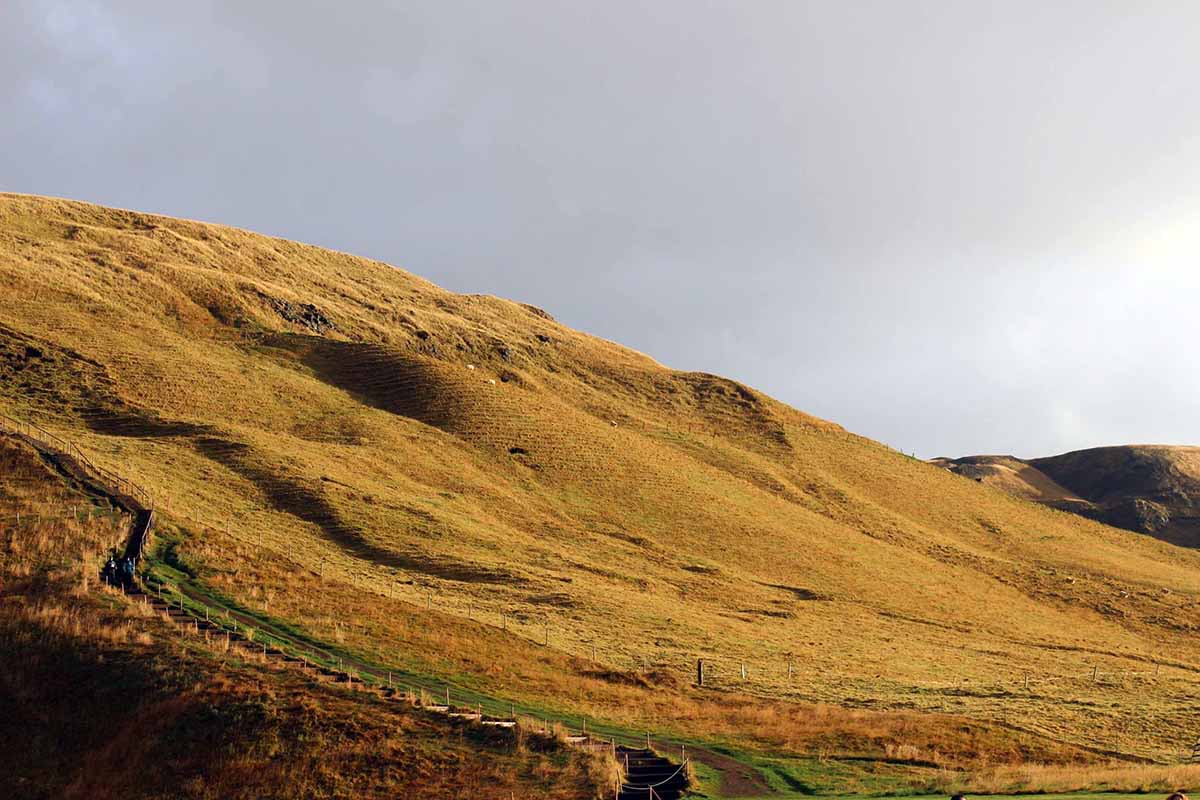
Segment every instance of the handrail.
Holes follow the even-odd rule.
[[[133,514],[131,529],[125,545],[125,557],[132,558],[135,565],[142,559],[155,518],[150,496],[142,487],[96,464],[81,451],[78,445],[34,424],[0,413],[0,429],[25,439],[54,460],[64,458],[74,462],[74,469],[59,461],[60,468],[72,473],[85,482],[90,481],[96,484],[95,489],[103,493],[118,505]]]
[[[672,774],[666,778],[653,784],[633,784],[622,782],[622,787],[637,790],[647,789],[652,790],[657,787],[661,786],[675,778],[687,765],[690,762],[690,758],[686,758]]]
[[[0,428],[5,428],[19,436],[23,436],[38,441],[49,449],[55,450],[78,461],[81,467],[85,467],[113,486],[118,492],[132,498],[149,509],[152,505],[151,497],[143,487],[97,464],[85,455],[75,443],[65,439],[33,423],[15,418],[7,414],[0,413]]]
[[[123,493],[142,504],[142,508],[136,512],[126,551],[139,561],[155,516],[148,493],[139,485],[96,463],[84,453],[75,442],[65,439],[37,425],[0,412],[0,430],[28,439],[42,450],[73,459],[81,471],[99,479],[116,490],[113,499]],[[286,653],[288,648],[319,653],[332,661],[334,654],[310,641],[301,641],[274,631],[261,630],[260,634],[264,655],[273,638],[280,652]],[[649,800],[662,797],[653,789],[675,778],[687,764],[686,760],[667,779],[651,785],[639,785],[620,782],[623,788],[648,791]],[[617,749],[613,740],[598,747],[587,741],[582,746],[588,749]],[[359,669],[360,678],[370,675],[379,681],[378,668]],[[204,604],[206,625],[217,624],[218,629],[225,627],[218,620],[209,620],[208,605]],[[166,582],[156,577],[151,581],[156,584],[160,599]],[[179,595],[180,610],[184,610],[184,598],[186,594],[180,587],[175,587]],[[387,682],[391,686],[391,673],[387,672]],[[234,620],[232,627],[236,633],[238,625]],[[478,718],[483,719],[482,707]]]

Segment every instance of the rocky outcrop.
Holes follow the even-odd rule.
[[[1035,501],[1092,518],[1110,525],[1142,533],[1182,546],[1200,547],[1200,447],[1136,445],[1088,449],[1051,457],[1022,460],[1011,456],[973,456],[956,459],[934,459],[935,463],[958,474]]]

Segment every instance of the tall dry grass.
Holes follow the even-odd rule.
[[[594,787],[595,793],[594,800],[608,800],[616,796],[622,784],[623,778],[623,772],[621,764],[612,752],[604,750],[580,752],[576,757],[582,762],[582,771],[588,784]]]
[[[1031,764],[1016,766],[996,766],[984,770],[955,774],[944,774],[928,786],[929,790],[944,794],[1058,794],[1076,792],[1168,793],[1200,786],[1200,765],[1135,765],[1111,763],[1096,765],[1051,765]]]
[[[0,526],[0,661],[4,697],[4,724],[0,724],[0,773],[13,796],[68,798],[175,797],[202,800],[269,797],[294,800],[316,796],[360,800],[400,797],[547,798],[551,800],[590,800],[593,767],[556,751],[549,736],[544,746],[518,749],[507,735],[462,729],[398,703],[383,703],[368,695],[320,687],[254,653],[228,653],[224,640],[194,634],[117,592],[82,579],[99,569],[102,552],[124,536],[120,518],[44,513],[36,521],[32,513],[50,506],[89,502],[52,474],[29,449],[0,435],[0,512],[13,509],[12,524]]]

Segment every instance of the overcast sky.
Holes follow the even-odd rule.
[[[565,323],[645,351],[669,366],[732,376],[803,409],[920,456],[1002,452],[1034,457],[1103,443],[1200,443],[1200,6],[1194,2],[974,2],[741,0],[389,2],[5,2],[0,3],[0,189],[59,196],[234,225],[386,260],[457,291],[492,293],[540,305]]]

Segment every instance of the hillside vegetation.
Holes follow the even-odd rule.
[[[1043,507],[906,456],[719,376],[670,370],[643,354],[563,327],[543,310],[492,297],[453,294],[390,265],[229,228],[37,197],[1,195],[0,217],[0,409],[69,436],[105,466],[117,467],[157,497],[174,558],[208,590],[378,662],[450,677],[474,689],[618,725],[715,743],[783,776],[782,758],[868,756],[901,769],[1133,758],[1173,761],[1200,733],[1196,699],[1200,554]],[[709,665],[705,689],[691,687],[697,658]]]
[[[125,536],[128,521],[105,501],[68,484],[24,444],[0,434],[0,660],[0,762],[7,798],[315,798],[471,797],[510,800],[514,797],[590,800],[597,792],[581,760],[547,744],[518,746],[507,737],[449,723],[377,697],[311,681],[208,636],[188,635],[173,623],[95,582],[96,564],[104,551]]]

